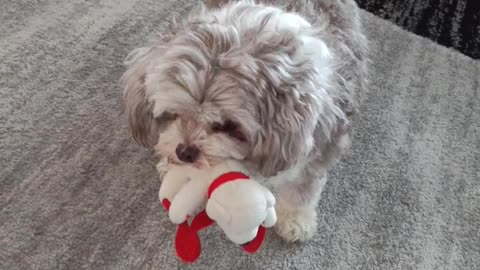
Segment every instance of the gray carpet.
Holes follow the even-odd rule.
[[[36,0],[7,0],[0,3],[0,209],[0,269],[290,269],[480,269],[480,137],[479,62],[404,31],[370,14],[363,14],[372,46],[372,76],[369,96],[363,107],[363,113],[352,151],[331,174],[319,210],[319,232],[313,240],[304,245],[287,245],[270,233],[260,253],[248,257],[213,228],[202,234],[204,250],[200,260],[191,268],[177,262],[173,249],[174,228],[157,201],[158,180],[155,171],[155,158],[147,151],[135,145],[127,136],[120,91],[117,81],[123,70],[120,64],[127,52],[145,41],[152,31],[161,31],[170,17],[189,8],[189,0]]]

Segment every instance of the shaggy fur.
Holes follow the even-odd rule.
[[[126,61],[128,68],[123,77],[126,105],[131,133],[138,143],[153,148],[164,158],[157,168],[162,174],[165,162],[182,163],[178,155],[178,145],[196,147],[200,150],[193,163],[196,167],[208,166],[226,158],[232,158],[243,161],[253,176],[264,180],[276,190],[278,202],[278,223],[275,230],[287,241],[303,241],[311,237],[316,229],[316,207],[328,170],[348,147],[352,121],[363,93],[366,64],[366,41],[362,33],[356,5],[352,0],[291,1],[274,7],[268,0],[258,4],[251,1],[213,1],[208,1],[186,19],[172,27],[171,33],[164,33],[154,45],[134,50]]]

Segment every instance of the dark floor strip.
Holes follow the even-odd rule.
[[[447,47],[453,48],[475,59],[480,59],[480,1],[476,0],[369,0],[356,0],[360,7],[374,14],[390,21],[409,31],[427,38]]]

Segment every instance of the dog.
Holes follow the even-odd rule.
[[[305,0],[265,1],[206,0],[181,21],[173,24],[170,30],[163,34],[151,45],[133,50],[125,60],[126,70],[122,78],[129,129],[133,138],[141,145],[153,149],[162,158],[157,168],[161,175],[167,163],[190,164],[200,168],[213,165],[227,158],[241,161],[248,169],[252,176],[273,189],[277,198],[276,208],[278,219],[275,230],[280,237],[289,242],[309,240],[317,230],[317,206],[329,170],[349,147],[352,130],[366,87],[368,52],[367,39],[363,33],[357,5],[353,0]]]

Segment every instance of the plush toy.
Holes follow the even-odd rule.
[[[200,170],[190,166],[171,165],[164,178],[159,193],[160,200],[168,212],[172,222],[179,224],[175,240],[177,254],[184,262],[194,262],[200,254],[200,242],[197,232],[211,225],[215,221],[222,229],[228,238],[235,243],[243,245],[243,249],[250,253],[256,252],[260,247],[265,236],[265,229],[274,225],[276,221],[275,204],[275,199],[272,193],[265,187],[253,180],[244,174],[245,169],[237,162],[230,159],[208,169]]]

